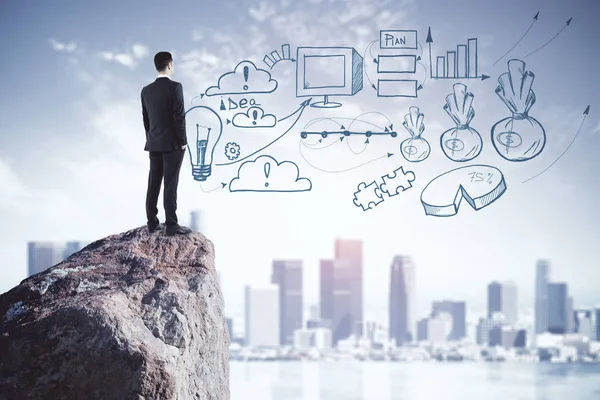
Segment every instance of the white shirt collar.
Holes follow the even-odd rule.
[[[159,73],[158,78],[165,77],[171,79],[170,76],[162,74],[160,74]]]

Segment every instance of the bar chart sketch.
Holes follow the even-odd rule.
[[[433,41],[430,27],[429,29],[426,41],[429,49],[429,66],[431,79],[451,79],[455,80],[470,79],[477,79],[484,80],[489,78],[489,76],[481,73],[478,66],[478,38],[468,38],[465,43],[459,44],[454,48],[448,51],[443,55],[433,58],[432,53],[432,45]]]
[[[294,62],[297,61],[291,57],[290,46],[289,44],[285,44],[281,46],[281,54],[276,50],[272,51],[270,54],[266,54],[263,59],[263,61],[271,70],[279,61],[286,60]]]

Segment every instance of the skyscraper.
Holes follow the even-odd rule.
[[[363,312],[362,296],[363,292],[362,283],[362,240],[346,240],[336,239],[335,244],[335,260],[321,260],[321,317],[331,321],[332,336],[334,344],[352,335],[362,336]]]
[[[463,339],[466,335],[466,306],[465,302],[461,302],[446,300],[442,301],[437,301],[432,304],[432,313],[435,314],[445,312],[449,314],[452,318],[452,329],[449,335],[448,340],[454,341]]]
[[[246,286],[245,291],[245,327],[246,345],[253,347],[278,347],[280,342],[279,325],[279,288],[275,285],[268,286],[259,288]]]
[[[411,342],[416,339],[415,294],[415,267],[410,257],[406,256],[395,256],[391,266],[390,283],[389,306],[389,329],[390,339],[394,338],[397,346]]]
[[[567,333],[573,333],[574,331],[574,302],[572,297],[568,297],[567,304]]]
[[[548,330],[548,286],[550,275],[550,268],[549,261],[545,260],[538,260],[536,267],[535,298],[535,317],[534,330],[535,334],[542,334]]]
[[[50,242],[28,242],[28,276],[31,276],[41,272],[59,263],[64,260],[65,249],[63,245],[61,244]]]
[[[568,287],[566,283],[549,283],[547,292],[548,294],[548,324],[547,329],[550,333],[559,334],[564,334],[568,332],[569,325],[568,318],[569,320],[568,291]]]
[[[333,277],[334,269],[334,260],[320,260],[320,315],[321,319],[327,322],[331,326],[333,319],[333,295],[334,275]]]
[[[302,328],[303,316],[303,287],[302,260],[274,260],[271,283],[276,284],[279,288],[279,323],[280,345],[291,345],[294,341],[294,331]]]
[[[513,282],[493,282],[488,285],[488,318],[497,313],[502,313],[505,317],[508,324],[515,324],[518,319],[518,310],[517,287]]]
[[[83,243],[76,241],[69,241],[71,242],[67,242],[63,252],[63,259],[67,260],[66,259],[73,254],[79,251],[83,248]]]

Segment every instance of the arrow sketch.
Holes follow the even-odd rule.
[[[549,44],[559,36],[566,27],[570,26],[570,24],[573,18],[571,17],[566,22],[564,26],[559,30],[557,34],[554,35],[551,39],[541,46],[528,54],[524,57],[528,57],[533,54],[547,46]]]
[[[493,63],[493,67],[494,66],[501,60],[506,56],[522,41],[532,28],[536,21],[538,20],[539,12],[537,12],[533,19],[533,20],[529,27],[526,31],[516,43],[504,54]]]
[[[560,156],[555,160],[546,168],[542,171],[536,175],[522,182],[523,183],[525,183],[541,175],[554,165],[570,148],[576,139],[579,134],[588,114],[589,114],[590,106],[588,105],[584,111],[583,114],[583,118],[578,130],[570,143]]]

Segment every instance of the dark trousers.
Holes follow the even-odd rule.
[[[185,153],[185,150],[176,150],[168,152],[149,152],[150,163],[150,167],[146,200],[147,225],[156,225],[160,222],[157,217],[158,213],[157,205],[161,186],[161,182],[164,177],[164,190],[163,194],[165,214],[165,225],[177,225],[178,221],[176,213],[177,207],[177,191],[180,171]]]

